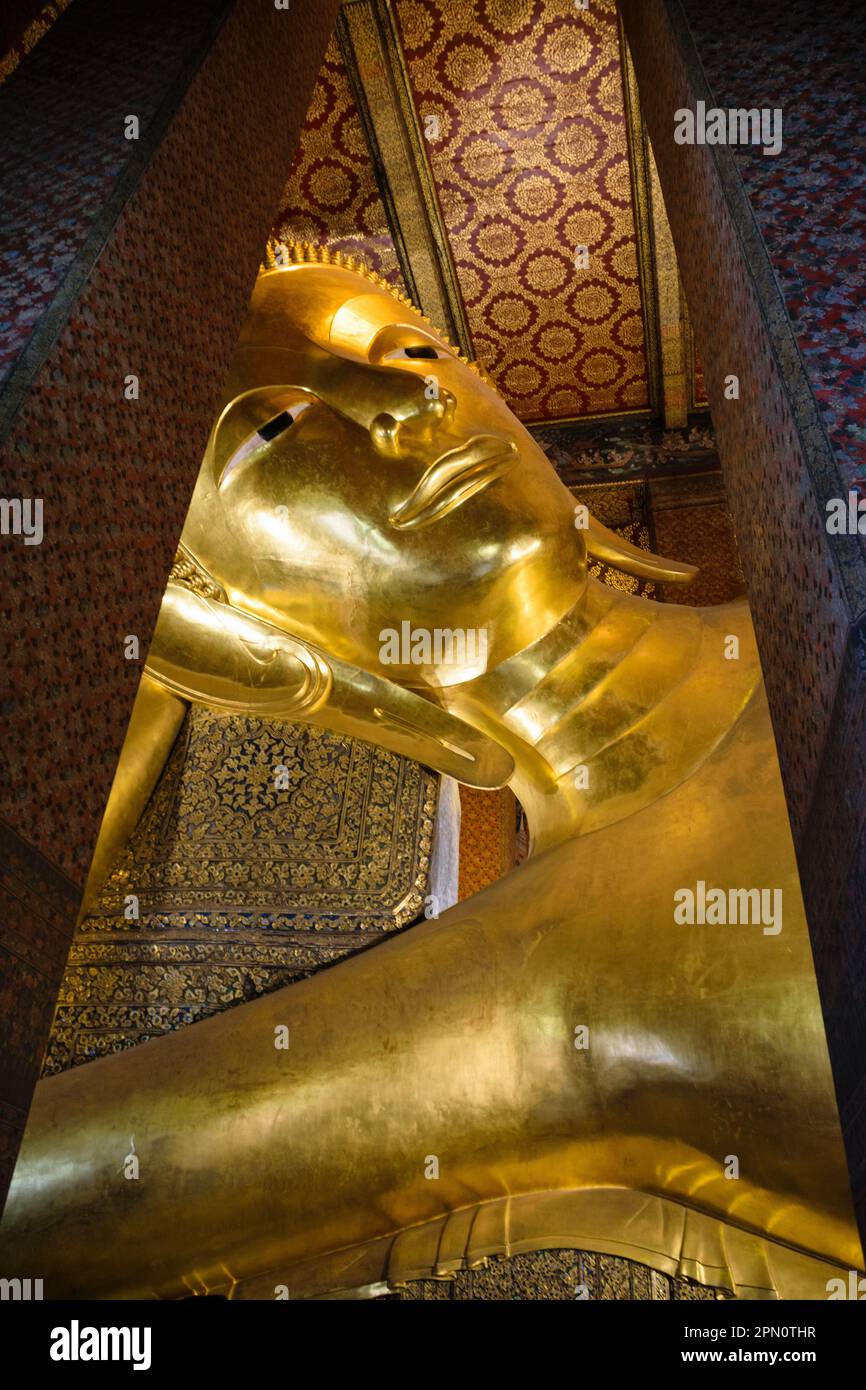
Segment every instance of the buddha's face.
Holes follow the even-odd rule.
[[[268,272],[260,276],[230,378],[227,404],[212,434],[184,533],[184,542],[227,590],[231,600],[356,665],[414,686],[454,685],[504,660],[542,635],[576,602],[586,582],[586,550],[574,522],[574,501],[539,448],[494,390],[413,311],[355,271],[318,263]]]

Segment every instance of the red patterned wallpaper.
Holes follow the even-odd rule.
[[[394,0],[416,107],[423,127],[439,120],[429,145],[431,163],[477,355],[521,418],[533,421],[647,408],[648,386],[615,0],[593,0],[588,11],[576,11],[569,0]],[[590,247],[590,268],[576,270],[573,253],[580,243]]]
[[[281,202],[274,229],[275,235],[286,240],[313,241],[357,256],[405,293],[397,258],[353,94],[337,42],[332,37],[312,97],[300,143]]]

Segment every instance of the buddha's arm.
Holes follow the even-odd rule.
[[[44,1270],[47,1295],[180,1293],[196,1273],[212,1285],[269,1275],[299,1296],[306,1291],[295,1266],[503,1196],[562,1190],[630,1189],[674,1204],[663,1252],[677,1259],[683,1211],[692,1210],[854,1269],[860,1257],[793,853],[777,773],[767,762],[769,727],[764,700],[758,700],[697,776],[626,821],[542,854],[475,899],[322,973],[186,1029],[39,1083],[4,1222],[0,1270],[8,1275]],[[759,925],[686,927],[673,921],[674,893],[702,878],[725,887],[776,886],[784,900],[784,931],[767,935]],[[132,1137],[142,1167],[135,1182],[121,1174]],[[589,1047],[575,1048],[576,1025],[588,1028]],[[740,1178],[729,1181],[724,1162],[737,1155]],[[611,1227],[608,1249],[629,1234]],[[640,874],[623,876],[622,862],[640,865]]]
[[[79,913],[81,919],[87,914],[111,871],[117,858],[131,837],[163,770],[186,713],[187,703],[144,673],[139,686],[102,822]]]
[[[493,788],[505,785],[513,771],[513,759],[492,739],[408,689],[331,657],[267,622],[219,600],[194,594],[183,586],[168,585],[147,665],[148,674],[179,697],[230,712],[315,725],[331,731],[364,739],[425,764],[475,787]]]
[[[490,738],[411,691],[327,656],[254,616],[240,612],[223,599],[197,593],[182,584],[170,583],[167,589],[100,830],[81,909],[85,915],[136,826],[163,769],[189,704],[200,703],[219,710],[270,719],[315,724],[336,733],[365,739],[479,788],[504,786],[514,769],[510,755]]]

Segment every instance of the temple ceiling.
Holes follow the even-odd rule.
[[[346,0],[313,94],[301,143],[284,192],[274,231],[281,237],[321,242],[358,256],[406,293],[470,358],[480,360],[521,420],[538,424],[632,414],[661,417],[669,426],[684,424],[689,411],[703,406],[703,387],[664,207],[638,104],[634,80],[614,0],[596,0],[583,12],[567,0]]]

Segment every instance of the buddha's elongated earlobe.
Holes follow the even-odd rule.
[[[583,534],[589,556],[620,569],[631,575],[657,581],[687,584],[691,583],[699,572],[697,567],[687,563],[666,559],[646,550],[641,549],[611,531],[590,514],[588,524]]]

